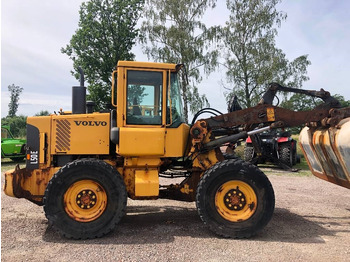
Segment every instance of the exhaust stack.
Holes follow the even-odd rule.
[[[72,114],[85,114],[86,112],[86,87],[84,87],[84,73],[81,67],[78,67],[78,68],[80,75],[80,86],[73,86],[72,89]]]

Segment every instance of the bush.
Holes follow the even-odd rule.
[[[10,126],[10,130],[14,137],[17,138],[25,138],[26,136],[26,122],[27,116],[19,115],[21,116],[15,116],[11,117],[7,116],[7,117],[1,119],[1,124],[4,125]]]

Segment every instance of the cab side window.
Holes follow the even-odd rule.
[[[162,72],[147,71],[127,70],[127,114],[126,123],[132,125],[162,125],[162,96],[163,76]]]

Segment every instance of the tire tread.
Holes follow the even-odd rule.
[[[56,172],[47,185],[43,199],[45,215],[49,222],[50,227],[51,226],[63,236],[70,239],[86,239],[99,238],[107,234],[115,228],[125,214],[126,213],[127,195],[125,185],[123,180],[121,176],[112,166],[105,162],[101,160],[85,158],[68,163]],[[91,235],[78,235],[67,232],[60,228],[56,227],[54,222],[55,218],[53,214],[50,214],[50,208],[48,204],[50,193],[54,186],[63,184],[62,178],[63,174],[69,170],[74,167],[78,167],[81,166],[94,166],[102,170],[106,170],[110,177],[117,185],[122,187],[122,189],[119,193],[122,200],[122,204],[123,208],[113,218],[113,222],[109,223],[109,227],[104,227],[95,234]]]

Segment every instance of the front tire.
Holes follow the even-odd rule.
[[[126,188],[123,180],[120,174],[111,166],[103,161],[92,159],[80,159],[72,162],[61,168],[53,177],[50,181],[46,189],[44,199],[44,208],[45,214],[49,222],[59,233],[68,238],[79,239],[85,239],[101,237],[114,229],[125,213],[127,198]]]
[[[198,185],[196,197],[196,204],[199,215],[205,224],[208,225],[210,230],[219,235],[224,237],[239,238],[247,238],[253,236],[265,227],[270,220],[273,214],[275,203],[274,191],[271,184],[265,174],[252,164],[236,159],[230,159],[217,163],[205,172]]]

